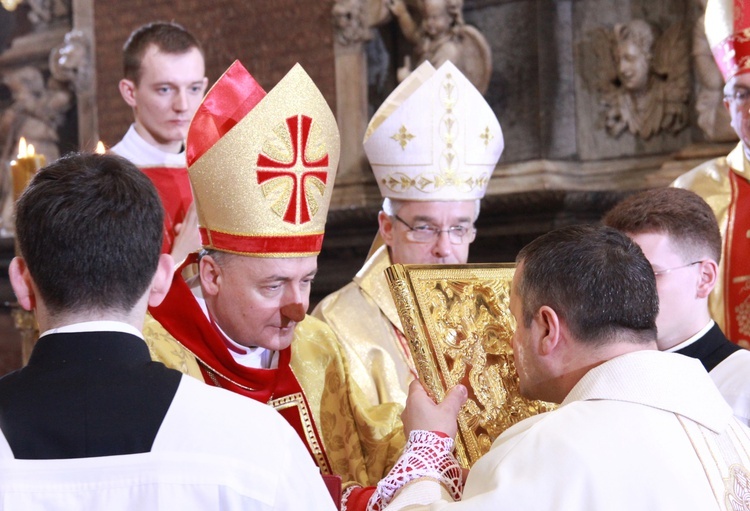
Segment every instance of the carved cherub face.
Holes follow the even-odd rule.
[[[635,93],[647,89],[650,64],[650,55],[641,48],[632,40],[626,40],[618,43],[618,76],[625,89]]]
[[[424,0],[424,16],[422,20],[422,28],[425,33],[433,39],[440,36],[448,31],[451,25],[451,18],[445,0]]]

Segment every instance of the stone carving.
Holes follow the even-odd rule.
[[[49,57],[49,66],[52,77],[60,82],[70,82],[74,87],[75,91],[80,92],[90,89],[93,83],[92,76],[93,71],[88,41],[82,31],[74,30],[67,33],[64,38],[63,43],[52,50]]]
[[[29,19],[33,25],[35,31],[45,30],[50,26],[63,23],[65,24],[69,23],[71,11],[71,0],[26,0],[31,9],[28,15]]]
[[[362,42],[369,39],[369,30],[366,10],[363,0],[336,0],[332,9],[332,15],[334,27],[334,36],[337,43],[346,46]]]
[[[689,121],[690,63],[687,37],[682,23],[675,23],[660,35],[655,27],[643,20],[636,19],[624,24],[616,24],[613,30],[603,29],[592,33],[591,46],[596,56],[597,65],[595,82],[604,112],[604,124],[607,131],[612,137],[617,137],[627,130],[634,135],[646,140],[661,132],[678,133],[686,127]]]
[[[737,140],[737,135],[731,127],[729,114],[723,103],[724,95],[723,90],[724,80],[716,64],[705,34],[704,21],[704,14],[700,15],[693,27],[693,36],[692,53],[695,73],[696,91],[696,105],[697,123],[707,140],[717,142],[727,142]],[[698,4],[703,14],[706,6],[706,0],[698,0]]]
[[[466,24],[462,15],[463,0],[416,0],[416,9],[410,9],[405,0],[384,0],[397,21],[404,36],[414,47],[413,56],[405,58],[405,65],[398,70],[398,78],[401,82],[412,70],[426,60],[437,68],[447,60],[452,61],[476,87],[482,94],[487,90],[491,73],[491,55],[490,48],[485,38],[476,28]]]
[[[24,136],[28,142],[34,145],[36,153],[45,155],[48,161],[53,161],[59,157],[57,128],[62,124],[65,114],[71,106],[72,94],[67,87],[52,78],[46,83],[40,70],[34,67],[27,66],[6,73],[2,80],[12,93],[13,104],[0,115],[0,138],[3,142],[2,162],[14,156],[20,136]]]

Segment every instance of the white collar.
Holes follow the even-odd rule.
[[[692,344],[697,341],[701,338],[713,327],[715,323],[713,319],[710,319],[706,326],[705,326],[695,334],[686,340],[664,351],[669,352],[675,352],[680,350]]]
[[[91,321],[75,323],[47,330],[40,335],[40,338],[47,335],[63,333],[98,332],[120,332],[134,335],[143,339],[142,333],[136,328],[129,324],[123,322],[108,320],[99,320],[97,321]]]
[[[139,167],[161,167],[165,166],[182,168],[186,167],[186,152],[174,153],[165,152],[149,143],[136,131],[135,124],[132,123],[126,134],[120,142],[111,148],[111,151],[126,158]]]

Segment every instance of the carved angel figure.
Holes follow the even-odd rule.
[[[675,23],[660,35],[655,27],[640,18],[624,24],[616,24],[613,30],[602,29],[593,33],[591,45],[596,57],[596,66],[594,86],[599,94],[604,113],[604,124],[610,136],[617,137],[626,130],[646,140],[660,132],[677,133],[687,126],[689,119],[690,72],[690,55],[687,35],[682,23]]]
[[[385,0],[390,11],[397,20],[405,39],[414,45],[413,58],[414,64],[413,68],[411,59],[407,59],[404,67],[398,70],[398,81],[404,80],[412,70],[426,60],[436,68],[448,60],[457,66],[462,72],[482,93],[486,92],[491,72],[491,57],[489,45],[484,37],[476,28],[466,24],[462,15],[463,0],[415,0],[413,13],[406,0]]]

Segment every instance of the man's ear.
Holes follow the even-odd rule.
[[[119,83],[118,86],[121,95],[124,100],[130,107],[134,108],[137,102],[136,97],[136,87],[134,82],[128,79],[122,78]]]
[[[14,257],[11,262],[9,268],[9,276],[11,285],[20,306],[27,311],[32,311],[36,306],[36,298],[30,274],[23,258],[19,257]]]
[[[158,262],[156,271],[152,280],[151,287],[149,292],[148,303],[149,307],[156,307],[161,303],[171,287],[172,280],[174,273],[174,260],[170,254],[161,254]]]
[[[380,211],[378,215],[379,228],[379,232],[384,241],[387,246],[392,246],[394,234],[393,233],[393,223],[391,219],[384,211]]]
[[[552,308],[545,305],[540,308],[533,321],[537,323],[537,327],[541,330],[540,337],[541,339],[538,347],[540,356],[546,356],[551,354],[558,347],[561,340],[561,331],[560,318]]]
[[[707,298],[717,283],[718,275],[718,266],[716,262],[710,259],[702,260],[699,266],[700,278],[696,292],[696,296],[699,298]]]
[[[204,295],[215,296],[218,294],[221,284],[223,278],[221,268],[213,258],[209,255],[204,255],[199,262],[199,274]]]

